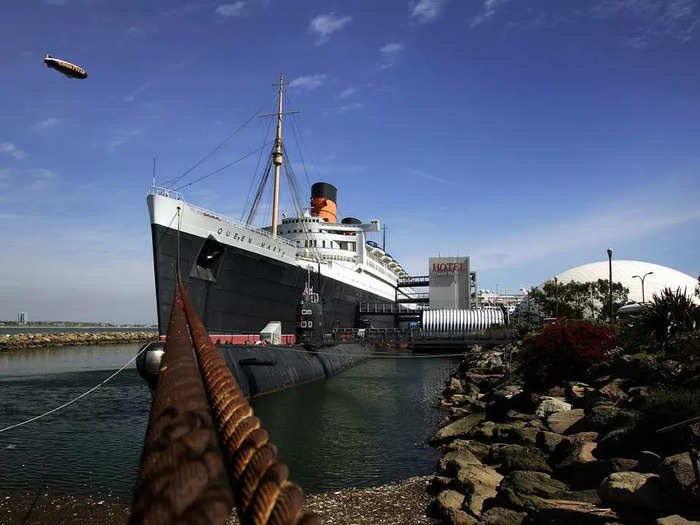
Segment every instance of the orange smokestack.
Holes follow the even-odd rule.
[[[337,190],[333,185],[323,182],[319,182],[312,185],[311,192],[311,200],[312,214],[321,218],[328,222],[337,223],[337,206],[336,202],[337,196]]]

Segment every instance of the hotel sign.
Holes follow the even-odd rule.
[[[469,308],[469,276],[470,272],[469,257],[442,257],[434,258],[430,257],[429,262],[429,282],[430,290],[429,297],[431,309],[464,309]]]

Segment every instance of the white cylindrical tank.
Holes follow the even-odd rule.
[[[501,308],[488,308],[468,310],[464,309],[458,310],[454,309],[448,310],[427,310],[422,313],[422,326],[425,331],[468,331],[485,329],[491,326],[504,324],[504,316]]]

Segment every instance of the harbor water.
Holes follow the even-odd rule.
[[[294,479],[310,494],[350,487],[372,486],[433,472],[438,453],[425,444],[425,439],[434,432],[440,413],[435,406],[445,381],[458,362],[449,358],[374,358],[331,378],[264,396],[253,401],[253,407],[278,447],[280,459],[288,464]],[[121,498],[129,499],[136,477],[142,444],[148,420],[151,394],[132,365],[99,389],[66,408],[42,419],[0,434],[0,494],[15,490]],[[28,419],[68,401],[103,381],[137,353],[138,345],[102,345],[16,351],[0,353],[0,428]]]

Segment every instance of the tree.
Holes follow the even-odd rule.
[[[597,317],[602,320],[609,318],[609,289],[610,291],[609,281],[605,279],[598,279],[593,285],[592,290],[595,301],[601,305],[601,309]],[[625,305],[628,301],[629,288],[624,287],[620,282],[613,282],[612,290],[613,302],[613,312],[617,311],[620,307]]]
[[[640,327],[645,331],[654,335],[657,340],[665,341],[677,334],[695,330],[697,319],[697,308],[694,304],[692,298],[679,288],[675,292],[668,288],[664,288],[659,295],[654,295],[650,304],[644,306],[640,320]]]
[[[607,318],[609,310],[608,281],[601,279],[594,282],[585,282],[571,281],[564,284],[547,281],[540,287],[530,290],[530,299],[536,304],[546,317],[591,318]],[[620,283],[613,282],[613,306],[614,310],[627,303],[629,290]]]

